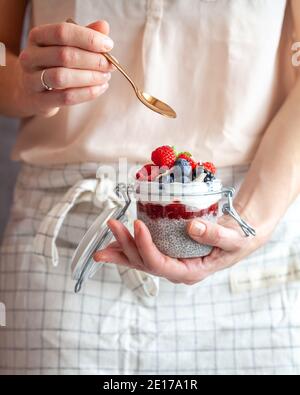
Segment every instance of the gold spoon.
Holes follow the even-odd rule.
[[[133,88],[138,99],[146,106],[152,110],[164,116],[171,118],[176,118],[177,114],[170,106],[156,98],[146,93],[141,91],[129,76],[122,66],[120,64],[117,59],[108,53],[102,53],[102,55],[120,71],[129,82]],[[76,22],[69,18],[66,22],[70,23],[77,24]]]

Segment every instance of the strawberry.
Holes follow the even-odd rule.
[[[162,167],[172,168],[173,167],[176,160],[176,154],[174,148],[169,146],[164,146],[157,148],[152,154],[152,158],[151,158],[155,165]]]
[[[208,162],[204,162],[206,163],[203,163],[204,169],[213,174],[217,173],[216,172],[216,168],[213,163]]]
[[[151,163],[152,164],[147,164],[142,167],[137,173],[136,175],[136,179],[142,181],[153,181],[159,174],[159,168],[153,164]]]
[[[188,161],[191,166],[193,170],[198,166],[198,163],[196,162],[192,159],[192,155],[190,153],[186,152],[182,153],[181,152],[178,156],[178,159],[183,159],[187,161]]]

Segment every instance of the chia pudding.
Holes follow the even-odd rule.
[[[215,223],[219,215],[219,203],[221,199],[222,184],[215,176],[215,167],[210,163],[195,162],[189,153],[176,154],[172,155],[173,147],[159,147],[160,155],[152,155],[153,164],[145,165],[137,174],[137,180],[135,188],[135,194],[137,201],[137,213],[138,219],[144,222],[150,231],[153,241],[157,247],[163,254],[176,258],[190,258],[201,257],[209,255],[213,247],[206,245],[200,244],[191,239],[186,230],[188,223],[193,219],[199,218]]]

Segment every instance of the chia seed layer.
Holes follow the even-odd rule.
[[[162,253],[173,258],[192,258],[201,257],[209,255],[213,248],[210,246],[200,244],[191,239],[185,230],[190,219],[180,218],[176,219],[164,218],[150,218],[146,213],[141,210],[138,210],[138,218],[146,224],[152,236],[153,242]],[[217,220],[215,213],[208,213],[200,217],[203,219],[215,223]]]

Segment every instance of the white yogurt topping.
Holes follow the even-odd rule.
[[[180,202],[189,207],[199,209],[199,210],[207,208],[221,200],[222,196],[221,192],[222,190],[222,185],[221,180],[217,179],[209,183],[199,182],[193,182],[185,184],[179,183],[166,183],[161,185],[162,191],[160,188],[160,184],[157,182],[153,182],[137,181],[135,185],[135,195],[136,199],[144,203],[158,203],[163,205],[167,205],[175,201]],[[205,195],[210,192],[214,192],[214,195]]]

